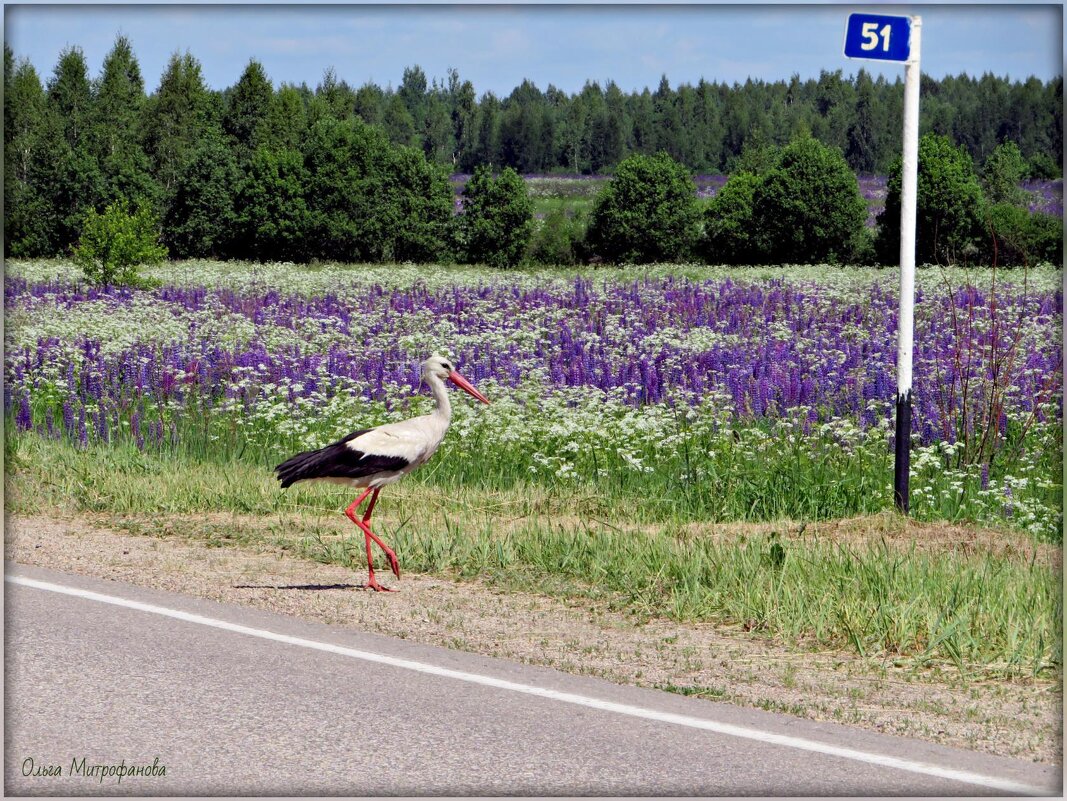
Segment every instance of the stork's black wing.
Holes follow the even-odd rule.
[[[347,446],[348,442],[371,430],[367,429],[352,433],[341,440],[319,449],[297,454],[274,468],[283,489],[298,481],[317,478],[359,478],[385,472],[393,472],[407,467],[409,463],[404,457],[367,454]]]

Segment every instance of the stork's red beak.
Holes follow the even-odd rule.
[[[456,371],[452,371],[447,377],[460,388],[478,400],[486,404],[490,404],[489,400],[468,381]]]

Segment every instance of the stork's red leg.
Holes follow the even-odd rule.
[[[374,489],[369,505],[362,519],[365,523],[369,521],[380,492],[380,487]]]
[[[380,488],[376,488],[374,492],[367,510],[363,516],[361,528],[363,528],[366,534],[378,544],[386,555],[393,573],[399,579],[400,575],[399,563],[394,551],[379,538],[370,528],[369,521],[380,492]]]
[[[364,532],[368,569],[368,579],[367,586],[378,591],[393,591],[377,583],[374,574],[371,540],[377,543],[385,553],[395,577],[400,578],[399,563],[395,554],[370,528],[368,523],[381,488],[368,489],[346,509],[346,516]],[[356,510],[370,492],[374,492],[366,512],[361,520],[356,517]]]

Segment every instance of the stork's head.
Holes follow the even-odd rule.
[[[425,380],[432,376],[442,381],[446,379],[451,381],[473,397],[482,402],[488,404],[489,400],[463,377],[456,370],[450,360],[442,356],[434,355],[425,360],[422,364],[422,372]]]

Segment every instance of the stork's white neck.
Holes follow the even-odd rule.
[[[452,415],[452,410],[448,393],[443,380],[434,373],[430,372],[425,375],[425,379],[437,404],[436,408],[432,415],[442,418],[447,424],[450,420]]]

